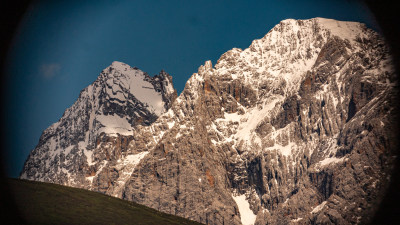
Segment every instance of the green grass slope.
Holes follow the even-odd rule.
[[[114,224],[187,224],[201,224],[183,218],[159,212],[148,207],[95,192],[53,184],[13,179],[9,179],[8,183],[19,212],[22,218],[28,224],[105,224],[109,225]]]

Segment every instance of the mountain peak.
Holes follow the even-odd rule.
[[[313,19],[323,28],[330,31],[332,35],[334,35],[343,39],[347,39],[352,42],[358,37],[362,37],[366,38],[367,37],[366,32],[366,25],[362,23],[349,21],[340,21],[332,19],[322,18],[318,17]]]
[[[130,68],[132,68],[129,65],[123,62],[117,61],[113,61],[111,65],[109,66],[112,67],[116,69],[123,70]]]
[[[184,90],[176,100],[176,92],[172,86],[172,77],[163,71],[152,77],[123,63],[115,62],[103,71],[99,78],[88,89],[57,123],[46,130],[25,164],[21,178],[49,181],[92,190],[141,203],[156,209],[211,224],[288,224],[297,222],[323,224],[358,224],[361,217],[368,221],[387,182],[398,144],[396,138],[391,138],[394,132],[392,120],[398,115],[392,108],[396,105],[393,78],[395,74],[387,46],[379,35],[357,23],[318,18],[306,20],[284,20],[260,39],[253,41],[247,49],[233,49],[223,54],[214,66],[207,60],[188,81]]]
[[[36,148],[32,152],[31,156],[25,164],[26,170],[20,177],[29,177],[33,174],[39,175],[37,167],[44,168],[55,164],[63,157],[71,153],[75,154],[79,151],[90,166],[94,160],[93,151],[97,146],[101,138],[121,138],[121,136],[131,136],[135,127],[139,125],[147,126],[154,122],[159,116],[168,110],[176,96],[176,92],[172,83],[172,77],[165,72],[160,76],[150,77],[145,73],[137,68],[133,68],[122,62],[114,61],[112,64],[102,71],[98,78],[90,85],[81,91],[79,98],[70,108],[66,109],[59,121],[55,123],[44,131]],[[51,177],[43,176],[39,176],[36,180],[47,181]],[[64,176],[61,174],[57,174],[57,170],[48,171],[55,176]],[[80,179],[75,180],[68,180],[68,184],[72,185]],[[35,161],[40,157],[45,157],[45,160]],[[74,165],[74,161],[70,161],[66,164]]]
[[[351,42],[358,37],[366,37],[367,30],[365,24],[359,22],[347,21],[341,21],[333,19],[318,17],[310,19],[303,20],[287,19],[283,20],[278,24],[276,26],[278,30],[282,26],[289,27],[288,30],[292,30],[296,32],[300,30],[308,27],[312,27],[313,32],[318,32],[322,34],[325,33],[318,30],[318,28],[324,31],[329,31],[330,35],[334,35],[343,39],[347,39]]]

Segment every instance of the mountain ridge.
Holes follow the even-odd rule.
[[[53,167],[71,171],[60,178],[45,176],[48,181],[89,189],[143,204],[161,211],[181,216],[204,223],[223,224],[263,224],[267,223],[276,224],[300,223],[311,224],[356,224],[370,219],[388,182],[396,153],[395,129],[391,123],[398,114],[394,109],[396,92],[392,60],[383,39],[376,33],[360,23],[336,21],[331,19],[316,18],[307,20],[285,20],[277,25],[262,38],[255,41],[245,50],[235,48],[223,54],[213,68],[211,61],[207,61],[189,78],[182,93],[177,97],[169,97],[171,103],[166,111],[150,122],[137,124],[129,136],[99,134],[91,151],[95,154],[85,156],[85,150],[77,160],[82,167],[70,169],[62,163],[62,155]],[[33,173],[20,178],[36,179],[35,175],[44,176]],[[70,174],[78,178],[78,182],[71,182]],[[27,163],[27,172],[36,165]],[[116,95],[119,91],[114,91],[110,96]]]

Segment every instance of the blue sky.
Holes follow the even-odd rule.
[[[182,91],[187,80],[205,60],[212,60],[213,65],[223,53],[234,47],[247,48],[253,40],[263,37],[274,25],[287,18],[302,19],[317,17],[323,17],[341,20],[359,21],[376,30],[377,26],[366,7],[357,1],[342,0],[319,1],[218,1],[214,0],[198,1],[142,1],[138,0],[104,1],[42,1],[30,7],[17,32],[9,55],[6,70],[8,77],[5,114],[7,135],[4,139],[7,147],[5,162],[7,176],[13,177],[18,176],[29,153],[36,145],[43,130],[59,119],[65,110],[75,102],[81,90],[93,82],[102,70],[115,61],[121,61],[137,67],[151,75],[157,74],[163,69],[171,75],[178,93]]]

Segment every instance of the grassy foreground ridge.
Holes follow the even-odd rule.
[[[163,213],[142,205],[109,196],[95,192],[53,184],[23,180],[9,179],[8,182],[20,215],[26,224],[116,224],[189,224],[201,224],[183,218]]]

